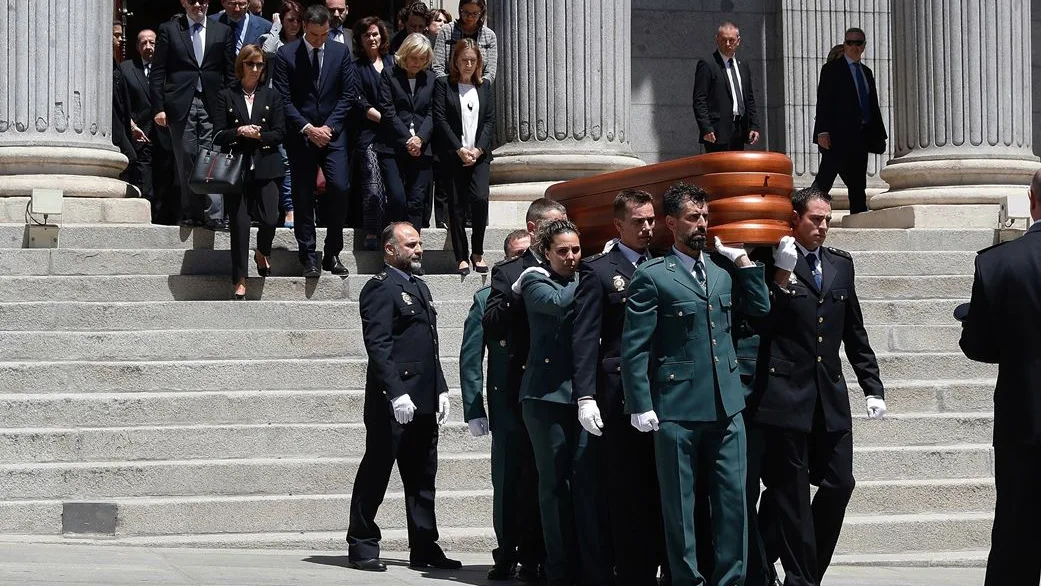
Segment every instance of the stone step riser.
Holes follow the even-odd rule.
[[[997,365],[974,362],[959,353],[918,353],[882,354],[875,351],[883,384],[889,380],[912,380],[929,381],[949,379],[959,380],[966,379],[986,379],[995,378],[997,374]],[[856,381],[853,369],[847,361],[843,360],[843,371],[847,380]]]
[[[908,276],[867,276],[859,274],[859,267],[854,281],[859,300],[916,300],[935,299],[940,300],[970,298],[973,275]]]
[[[962,516],[930,516],[913,520],[893,519],[882,516],[871,518],[869,522],[851,522],[847,516],[835,553],[839,555],[848,554],[873,554],[954,551],[963,551],[989,548],[991,540],[992,519],[984,515],[971,514]]]
[[[205,459],[218,455],[223,458],[302,457],[335,457],[360,456],[365,450],[365,428],[359,423],[336,424],[319,423],[315,424],[222,426],[182,426],[160,427],[0,430],[0,463],[130,461]],[[993,421],[989,415],[971,416],[952,416],[901,417],[893,416],[880,421],[869,421],[860,416],[854,419],[854,435],[859,446],[917,446],[971,444],[984,444],[990,441]],[[490,437],[472,438],[461,420],[442,425],[439,449],[444,453],[487,452],[490,444]]]
[[[350,495],[334,493],[293,497],[243,497],[219,499],[139,499],[116,501],[118,524],[116,536],[125,536],[302,531],[338,531],[347,528]],[[994,492],[993,482],[953,483],[917,485],[881,483],[857,486],[847,509],[847,515],[986,512],[993,510]],[[491,489],[463,492],[441,489],[436,496],[437,517],[441,522],[456,527],[486,528],[492,524],[492,493]],[[0,533],[58,534],[61,530],[61,501],[0,502]],[[405,529],[406,525],[404,495],[396,489],[391,489],[379,510],[376,521],[384,529]]]

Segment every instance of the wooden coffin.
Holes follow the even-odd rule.
[[[569,218],[579,227],[584,251],[588,254],[599,252],[605,242],[618,236],[613,223],[613,199],[620,190],[632,188],[644,190],[655,196],[656,224],[652,250],[663,251],[672,245],[672,233],[666,228],[662,213],[661,197],[667,188],[681,181],[702,187],[709,193],[709,243],[717,236],[726,243],[750,245],[775,245],[782,236],[790,233],[789,220],[792,210],[790,198],[793,190],[792,161],[784,154],[769,152],[722,152],[695,156],[573,180],[552,185],[545,196],[565,204]]]

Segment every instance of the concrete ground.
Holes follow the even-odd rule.
[[[299,585],[315,586],[354,584],[367,586],[396,585],[435,585],[442,582],[470,585],[505,584],[501,582],[489,583],[484,577],[491,561],[487,554],[468,554],[457,556],[465,564],[461,570],[418,572],[407,568],[407,553],[387,553],[384,558],[390,568],[384,573],[366,573],[346,568],[346,555],[332,552],[245,550],[212,550],[145,548],[102,545],[31,543],[0,540],[0,584],[61,586],[86,585],[125,586],[147,584],[170,586],[232,585],[251,586]],[[907,568],[834,566],[828,573],[825,586],[977,586],[983,582],[983,568]]]

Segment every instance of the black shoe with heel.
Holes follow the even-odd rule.
[[[262,256],[259,252],[255,254],[254,259],[256,266],[257,274],[262,277],[267,277],[271,275],[271,269],[270,262],[268,259],[268,265],[261,268],[259,258]]]
[[[476,260],[474,255],[470,255],[470,264],[475,272],[479,274],[487,274],[489,270],[488,264],[487,266],[486,262],[483,266],[478,264]],[[482,262],[484,262],[482,257]]]

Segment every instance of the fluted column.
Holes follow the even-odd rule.
[[[67,196],[124,197],[127,185],[116,179],[128,161],[111,142],[112,77],[111,20],[114,0],[0,0],[0,45],[3,51],[0,61],[0,196],[26,196],[36,187],[63,188]]]
[[[892,189],[871,199],[872,209],[921,204],[1004,204],[1007,198],[1022,199],[1033,172],[1040,167],[1032,151],[1031,58],[1030,3],[1019,0],[894,0],[891,4],[893,28],[894,124],[890,134],[895,157],[881,173]]]
[[[529,200],[540,197],[549,183],[642,165],[631,149],[629,130],[631,115],[631,0],[604,0],[596,3],[579,0],[490,0],[489,17],[498,37],[497,110],[498,146],[492,166],[492,197],[496,200]]]

